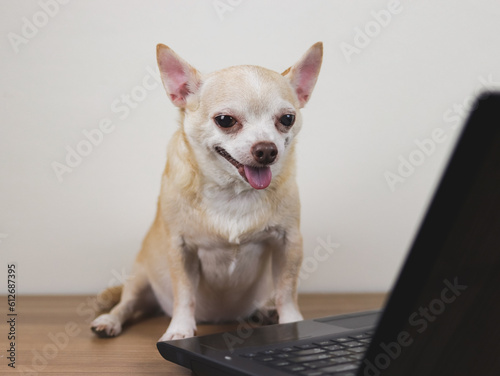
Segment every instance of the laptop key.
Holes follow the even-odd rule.
[[[292,366],[287,366],[280,368],[288,371],[293,372],[297,372],[306,370],[306,367],[299,365],[290,365]]]
[[[351,339],[347,337],[338,337],[340,338],[335,338],[331,340],[334,342],[340,342],[340,343],[344,342],[351,341]]]
[[[364,352],[362,353],[354,354],[350,355],[350,358],[358,360],[362,360],[363,359],[365,355]]]
[[[267,365],[275,367],[282,367],[287,366],[293,364],[288,361],[284,360],[274,360],[276,361],[271,361],[266,363],[266,365]]]
[[[337,364],[339,364],[352,362],[356,361],[351,357],[333,357],[335,358],[330,358],[329,361],[330,365]]]
[[[334,345],[326,346],[322,347],[323,349],[331,351],[342,350],[345,348],[343,346],[336,344],[338,345]]]
[[[332,359],[326,359],[324,360],[320,360],[312,362],[304,363],[305,366],[315,369],[332,365],[332,364],[331,360],[334,360]]]
[[[276,354],[277,351],[273,350],[267,350],[259,352],[260,355],[271,355]]]
[[[311,343],[310,344],[306,344],[295,346],[296,347],[300,349],[304,349],[302,350],[308,349],[317,348],[317,346]]]
[[[350,371],[358,368],[359,367],[358,363],[354,364],[351,364],[347,363],[349,364],[344,364],[334,365],[329,367],[321,368],[320,370],[325,373],[333,373],[337,372]]]
[[[302,363],[309,362],[317,360],[328,359],[332,357],[330,354],[326,353],[322,353],[320,354],[316,354],[312,355],[295,357],[287,359],[291,362],[296,363]]]
[[[292,356],[297,356],[310,355],[320,353],[324,353],[325,351],[324,349],[318,348],[311,348],[313,349],[294,351],[296,352],[291,353]]]
[[[351,353],[351,352],[344,350],[337,350],[339,351],[334,351],[330,353],[331,355],[335,356],[339,356],[350,355]]]
[[[357,340],[365,339],[373,337],[371,335],[366,333],[361,333],[363,334],[359,334],[350,336],[350,338]]]
[[[366,352],[367,348],[364,346],[360,346],[362,347],[357,347],[349,348],[348,350],[351,352],[358,353],[362,353]]]
[[[269,356],[258,356],[253,358],[251,359],[253,359],[260,362],[269,362],[277,359],[273,358],[275,357]]]
[[[284,359],[286,359],[292,356],[291,353],[281,353],[283,354],[278,354],[274,355],[275,358]]]
[[[344,342],[343,341],[342,346],[347,347],[354,347],[363,346],[364,344],[357,341],[350,341],[348,342]]]
[[[327,346],[332,345],[332,342],[328,340],[324,340],[326,341],[313,342],[315,343],[312,343],[318,346]]]

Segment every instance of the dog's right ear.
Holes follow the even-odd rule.
[[[157,44],[157,60],[163,84],[169,97],[173,104],[181,108],[185,108],[189,97],[197,92],[201,83],[201,76],[199,72],[182,59],[170,48],[162,44]]]

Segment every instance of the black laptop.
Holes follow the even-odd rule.
[[[248,375],[269,376],[291,375],[312,376],[334,375],[341,376],[417,375],[422,376],[500,376],[500,93],[485,93],[476,102],[463,130],[384,310],[358,313],[236,331],[157,343],[158,350],[165,359],[190,369],[198,376]]]

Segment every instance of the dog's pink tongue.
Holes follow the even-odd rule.
[[[268,187],[271,182],[272,177],[272,173],[270,167],[263,167],[261,168],[244,165],[245,175],[249,183],[253,188],[258,189],[264,189]]]

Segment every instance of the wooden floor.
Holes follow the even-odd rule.
[[[95,316],[95,298],[84,296],[17,296],[15,324],[15,370],[8,366],[10,342],[7,338],[10,330],[7,313],[7,297],[0,296],[0,304],[2,315],[0,337],[0,374],[11,375],[129,375],[191,375],[190,371],[164,360],[159,354],[156,348],[156,341],[165,332],[170,318],[163,316],[151,317],[126,328],[120,337],[109,339],[99,339],[89,330],[89,323]],[[304,318],[314,318],[336,314],[379,308],[384,304],[385,294],[331,294],[327,295],[307,294],[300,296],[299,302]],[[235,329],[237,325],[202,325],[197,328],[200,335]]]

